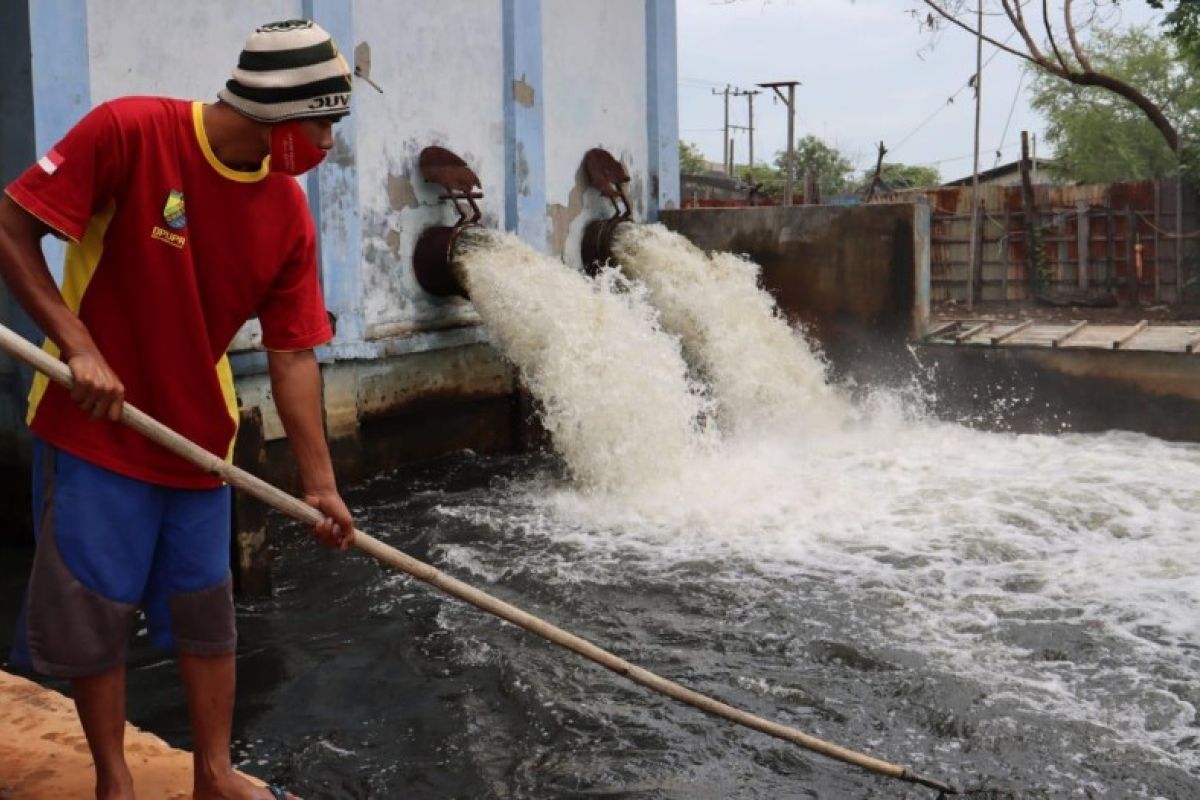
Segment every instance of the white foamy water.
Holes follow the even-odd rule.
[[[543,407],[543,423],[573,476],[586,488],[620,492],[677,472],[701,443],[698,425],[704,403],[689,381],[678,341],[660,330],[656,314],[636,287],[630,286],[613,270],[594,281],[537,252],[512,235],[474,229],[463,236],[456,251],[456,270],[500,350],[518,367],[524,382]]]
[[[906,649],[941,670],[982,687],[978,710],[986,725],[1016,730],[1029,718],[1090,731],[1106,743],[1191,772],[1200,771],[1200,569],[1200,446],[1174,444],[1134,434],[1040,436],[988,433],[931,420],[880,393],[871,407],[852,406],[825,384],[823,366],[758,289],[755,265],[730,256],[708,257],[653,226],[630,231],[617,247],[625,269],[648,288],[628,287],[610,270],[594,283],[508,238],[491,235],[462,261],[468,288],[500,344],[546,407],[546,424],[581,488],[545,478],[517,477],[496,490],[439,508],[442,517],[497,529],[498,546],[449,544],[441,552],[449,567],[493,581],[512,570],[515,545],[522,567],[559,586],[590,582],[624,587],[633,575],[686,597],[688,587],[671,585],[681,565],[704,563],[717,570],[711,579],[736,588],[740,603],[790,609],[810,627],[826,616],[837,622],[829,637],[869,649]],[[673,339],[660,333],[650,299],[710,382],[726,434],[720,442],[697,435],[694,421],[703,410]]]
[[[688,360],[699,367],[711,387],[723,429],[736,431],[782,427],[799,432],[822,432],[844,423],[849,410],[845,401],[826,381],[826,366],[801,335],[782,318],[769,294],[759,286],[759,265],[731,253],[706,254],[683,237],[659,225],[621,225],[612,250],[623,271],[647,287],[650,301],[659,309],[664,327],[681,337]]]
[[[907,648],[941,668],[987,687],[985,705],[1005,704],[1064,723],[1100,726],[1104,736],[1184,769],[1200,769],[1196,721],[1200,703],[1200,583],[1195,557],[1200,547],[1200,448],[1129,434],[1042,436],[985,433],[949,424],[880,419],[822,437],[745,437],[727,441],[718,452],[691,460],[679,477],[617,495],[578,492],[569,487],[521,478],[480,505],[447,507],[443,513],[516,531],[530,560],[541,560],[557,581],[622,582],[630,569],[668,581],[674,566],[701,561],[725,567],[714,579],[734,581],[748,601],[791,605],[800,619],[820,618],[824,603],[851,609],[855,629],[832,632],[867,648]],[[481,569],[480,553],[449,553],[468,572]]]

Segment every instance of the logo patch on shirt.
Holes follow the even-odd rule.
[[[180,234],[172,232],[164,228],[157,226],[153,226],[151,234],[151,238],[155,240],[161,241],[178,249],[182,249],[186,244],[186,237]]]
[[[57,169],[64,162],[64,158],[56,149],[52,148],[43,157],[38,160],[37,164],[46,174],[53,175]]]
[[[185,227],[187,223],[183,191],[172,189],[169,193],[163,209],[163,219],[172,230],[179,230]]]

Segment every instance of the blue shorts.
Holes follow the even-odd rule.
[[[70,678],[102,673],[124,662],[135,610],[143,609],[153,645],[201,655],[232,654],[236,644],[230,561],[231,500],[229,487],[201,490],[164,487],[117,474],[34,439],[33,458],[33,512],[37,548],[13,657],[14,663],[29,666],[48,676]]]

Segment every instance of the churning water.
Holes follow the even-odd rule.
[[[824,384],[818,359],[746,290],[749,266],[729,263],[732,319],[702,296],[670,308],[665,295],[704,291],[673,275],[642,291],[610,273],[594,285],[502,236],[463,258],[467,286],[502,348],[520,364],[563,455],[479,457],[469,453],[379,477],[346,493],[364,531],[671,679],[768,718],[968,788],[982,787],[1024,798],[1200,798],[1200,447],[1124,433],[1049,436],[986,432],[937,421],[897,399],[853,406]],[[360,557],[319,551],[297,529],[277,562],[277,596],[242,607],[237,756],[243,769],[285,782],[307,798],[620,798],[690,800],[805,798],[933,798],[933,792],[880,778],[677,705]],[[163,702],[161,661],[144,660],[132,670],[131,718],[179,744],[188,744],[179,702]],[[659,329],[650,299],[711,383],[720,432],[701,433],[694,422],[707,410],[688,380],[674,339]],[[780,426],[771,405],[790,388],[798,394],[791,413],[837,424]],[[721,348],[721,329],[738,338],[748,378]],[[761,364],[772,362],[798,385],[776,384]],[[689,314],[687,302],[710,310],[712,320]]]
[[[885,395],[857,408],[826,383],[820,360],[776,315],[750,264],[730,256],[709,257],[655,227],[621,237],[622,268],[647,288],[608,272],[593,284],[512,239],[489,234],[459,262],[467,287],[494,335],[540,400],[563,462],[544,456],[479,459],[469,454],[374,482],[357,490],[364,526],[420,557],[659,673],[762,715],[951,782],[1029,797],[1200,797],[1200,525],[1200,448],[1129,434],[1043,436],[989,433],[925,418],[920,409]],[[363,566],[346,562],[321,572],[326,595],[370,619],[311,659],[313,672],[331,658],[370,676],[371,691],[346,687],[364,706],[364,730],[321,717],[304,726],[303,755],[265,760],[317,797],[323,787],[352,787],[364,796],[539,798],[607,796],[636,798],[927,797],[927,790],[894,784],[680,707],[396,575],[375,574],[356,586]],[[721,435],[694,425],[705,410],[652,303],[711,388]],[[286,562],[298,587],[323,554],[297,549]],[[361,636],[371,656],[350,654]]]

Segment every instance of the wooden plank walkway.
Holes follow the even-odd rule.
[[[1183,324],[1150,324],[1144,320],[1128,324],[1094,323],[1085,321],[1045,322],[1031,319],[999,320],[942,318],[933,320],[929,332],[923,339],[924,343],[974,347],[1016,347],[1057,348],[1065,350],[1092,349],[1193,354],[1200,354],[1200,322]]]

